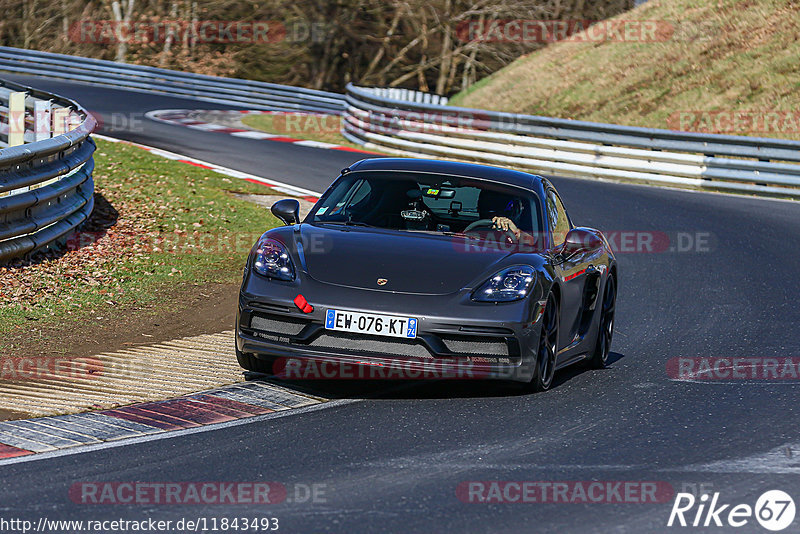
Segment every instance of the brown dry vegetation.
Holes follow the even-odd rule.
[[[406,87],[451,94],[512,61],[522,53],[541,47],[541,43],[510,44],[463,40],[457,36],[458,25],[472,21],[503,19],[559,20],[564,19],[601,19],[631,8],[634,0],[608,0],[600,3],[575,0],[318,0],[4,0],[0,32],[0,45],[28,48],[172,68],[206,74],[224,75],[331,90],[342,90],[347,82]],[[129,43],[114,41],[114,31],[82,32],[83,23],[93,21],[144,23],[223,21],[268,22],[268,42],[247,42],[205,43],[189,30],[171,34],[161,29],[159,38],[143,32],[148,38]]]
[[[521,58],[451,100],[453,105],[630,125],[800,139],[800,3],[789,0],[653,0],[615,19],[661,21],[674,27],[661,42],[560,42]],[[739,112],[743,122],[735,127],[720,112]],[[696,112],[681,125],[678,113],[687,112]],[[770,112],[778,112],[779,121],[770,120]],[[759,120],[754,126],[752,116]]]
[[[170,309],[174,303],[163,299],[164,290],[179,291],[199,285],[234,284],[241,279],[241,270],[250,248],[260,234],[278,222],[267,210],[235,197],[234,193],[263,193],[266,188],[240,180],[234,180],[208,170],[154,156],[137,147],[99,140],[95,158],[96,206],[90,221],[64,248],[39,254],[28,260],[17,260],[0,268],[0,354],[5,349],[11,332],[27,330],[32,323],[65,324],[105,322],[97,316],[107,317],[109,310],[138,309],[156,304],[163,309]]]

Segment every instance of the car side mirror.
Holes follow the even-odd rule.
[[[560,254],[564,259],[568,259],[578,254],[599,248],[602,244],[602,240],[593,232],[585,228],[577,227],[569,231],[566,237]]]
[[[283,199],[273,204],[271,208],[271,213],[287,225],[292,225],[299,222],[299,215],[300,203],[295,199]]]

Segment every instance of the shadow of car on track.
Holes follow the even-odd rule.
[[[299,392],[330,399],[431,399],[504,397],[529,395],[533,393],[522,383],[492,380],[442,379],[432,380],[327,379],[287,380],[258,373],[244,372],[245,380],[261,380]],[[557,371],[550,390],[561,387],[575,377],[586,372],[604,372],[614,368],[594,370],[579,364]],[[608,357],[609,366],[625,357],[623,354],[611,351]]]

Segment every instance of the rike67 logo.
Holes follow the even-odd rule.
[[[793,523],[796,511],[794,502],[791,496],[780,490],[770,490],[762,494],[757,500],[754,507],[746,503],[734,504],[720,502],[720,493],[716,492],[709,498],[709,494],[704,494],[697,498],[692,493],[677,493],[668,521],[666,526],[719,527],[731,527],[738,528],[746,525],[754,519],[764,528],[771,531],[780,531],[785,529]]]

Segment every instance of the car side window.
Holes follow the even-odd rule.
[[[353,192],[349,202],[350,205],[356,205],[363,201],[369,194],[372,190],[371,184],[366,180],[360,180],[356,185]]]
[[[315,216],[317,220],[339,220],[343,214],[343,210],[348,209],[359,202],[363,201],[367,197],[371,190],[371,184],[366,180],[363,179],[353,180],[350,184],[345,183],[341,184],[342,186],[336,189],[333,194],[326,199],[324,205],[317,210]]]
[[[565,241],[567,233],[571,230],[571,225],[563,205],[557,194],[552,190],[547,190],[547,215],[552,235],[552,245],[555,246],[561,245]]]

